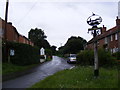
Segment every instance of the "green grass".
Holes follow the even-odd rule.
[[[30,88],[118,88],[118,70],[115,68],[112,69],[108,68],[110,69],[101,68],[100,71],[100,76],[98,78],[94,78],[93,73],[93,67],[88,66],[84,67],[83,66],[79,66],[79,67],[69,70],[65,70],[58,72],[51,76],[50,76],[43,80],[37,83]]]
[[[20,66],[9,63],[2,63],[2,74],[4,75],[9,74],[15,72],[17,72],[24,71],[37,65],[39,64],[35,64],[26,66]]]

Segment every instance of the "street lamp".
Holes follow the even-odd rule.
[[[89,28],[88,31],[89,33],[91,31],[93,35],[94,41],[94,76],[97,77],[99,76],[99,72],[98,59],[98,53],[97,44],[97,40],[96,36],[99,34],[101,27],[97,27],[97,25],[98,25],[102,22],[102,18],[100,16],[93,13],[92,16],[88,17],[87,22],[91,27],[92,25],[92,28]]]

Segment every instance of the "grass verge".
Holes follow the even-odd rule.
[[[24,71],[38,65],[38,64],[29,65],[25,66],[20,66],[9,63],[2,63],[2,75],[4,75],[16,72]]]
[[[98,78],[94,78],[93,73],[93,67],[88,66],[82,67],[84,66],[79,66],[79,67],[69,70],[65,70],[58,72],[51,76],[50,76],[43,80],[37,83],[30,88],[118,88],[118,72],[117,68],[110,68],[108,69],[104,68],[100,68],[100,76]]]

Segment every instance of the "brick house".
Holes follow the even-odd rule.
[[[19,41],[19,34],[15,27],[11,25],[13,24],[12,23],[8,23],[7,25],[6,38],[8,41],[12,41],[17,42]]]
[[[0,38],[6,39],[8,41],[16,42],[21,43],[28,44],[32,46],[34,46],[34,43],[26,37],[18,33],[17,29],[13,26],[11,22],[7,23],[6,26],[6,32],[5,29],[5,21],[4,20],[0,18],[0,32],[1,30],[0,34]],[[6,35],[5,36],[5,34],[6,34]]]
[[[103,48],[107,50],[110,50],[112,54],[113,53],[118,52],[120,48],[120,18],[119,20],[117,16],[116,22],[116,26],[108,30],[106,28],[103,24],[103,26],[101,30],[101,34],[100,34],[95,38],[93,39],[93,38],[89,41],[88,42],[86,46],[86,49],[93,49],[94,47],[94,45],[93,44],[95,39],[99,42],[97,42],[98,44],[98,48]]]

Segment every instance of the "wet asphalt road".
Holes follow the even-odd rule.
[[[2,83],[2,88],[28,88],[37,82],[41,80],[42,80],[50,75],[54,74],[56,72],[64,69],[68,69],[74,66],[74,65],[69,64],[62,58],[55,56],[53,56],[53,60],[51,61],[46,62],[35,68],[33,72],[29,74],[22,76],[12,80],[6,81]]]

